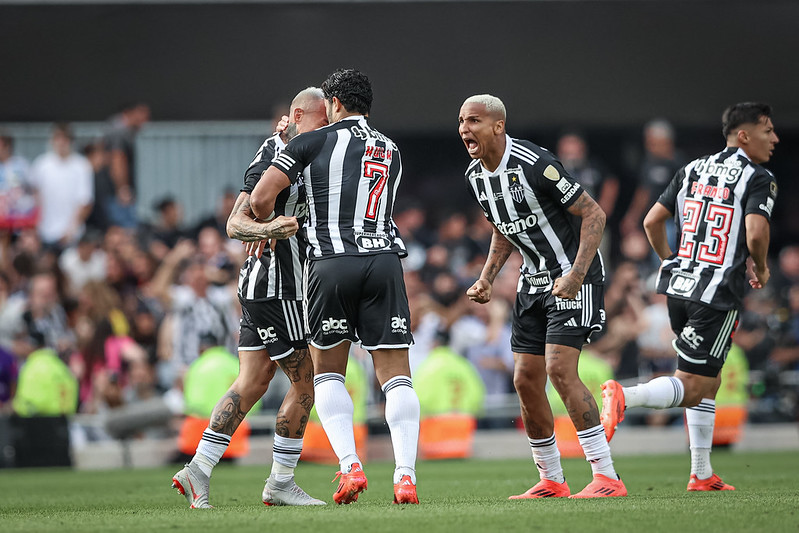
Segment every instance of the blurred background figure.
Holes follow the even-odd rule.
[[[634,233],[643,231],[642,224],[643,216],[655,202],[666,186],[680,168],[687,162],[682,154],[676,149],[674,128],[667,120],[658,118],[652,120],[645,125],[643,130],[644,152],[644,157],[638,172],[638,183],[628,210],[621,222],[621,234],[624,239]],[[669,236],[673,244],[676,229],[672,223]]]
[[[587,142],[583,134],[577,131],[567,131],[561,135],[557,142],[556,149],[557,156],[566,170],[600,206],[605,213],[608,221],[614,220],[615,209],[619,191],[619,179],[606,169],[603,163],[590,156]],[[613,239],[617,239],[619,235],[613,235],[614,229],[612,225],[607,223],[600,250],[607,261],[611,259],[611,243]]]
[[[104,142],[109,155],[110,176],[113,184],[115,201],[118,205],[123,207],[135,204],[137,180],[136,175],[136,149],[135,138],[140,129],[150,120],[150,109],[148,104],[141,102],[132,102],[121,106],[119,113],[109,119],[110,124],[109,129],[104,138]]]
[[[51,139],[51,150],[40,156],[34,161],[31,172],[31,183],[36,190],[40,208],[40,217],[38,225],[39,235],[46,246],[59,251],[78,240],[84,231],[84,224],[91,211],[94,198],[93,170],[88,160],[73,151],[74,135],[70,126],[64,123],[54,124]]]
[[[38,215],[35,198],[30,183],[30,165],[26,159],[14,153],[14,139],[7,131],[0,129],[0,230],[16,230],[28,227],[35,227]]]

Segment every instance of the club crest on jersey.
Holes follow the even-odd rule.
[[[695,274],[674,270],[672,273],[667,290],[667,294],[686,296],[690,294],[698,284],[699,277]]]
[[[509,173],[509,191],[513,200],[516,202],[523,202],[525,198],[524,188],[519,178],[518,174],[514,173]]]

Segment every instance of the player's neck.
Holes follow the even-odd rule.
[[[503,159],[506,147],[506,139],[503,134],[488,150],[485,156],[481,157],[480,160],[482,165],[488,172],[492,172],[496,171]]]

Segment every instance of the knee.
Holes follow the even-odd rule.
[[[571,365],[567,365],[557,361],[548,360],[546,366],[546,372],[554,388],[559,391],[563,390],[573,384],[579,378],[575,369],[573,369]]]
[[[533,378],[529,373],[521,372],[518,370],[514,372],[513,381],[514,386],[518,394],[521,396],[536,394],[541,387],[539,385],[539,380]]]

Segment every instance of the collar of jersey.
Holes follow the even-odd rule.
[[[339,122],[347,120],[358,120],[365,119],[365,115],[350,115],[339,120]]]
[[[735,155],[743,157],[748,161],[751,162],[751,160],[744,150],[742,148],[738,147],[736,153],[735,151]],[[736,147],[731,147],[734,148]]]
[[[482,161],[480,161],[480,166],[483,172],[489,175],[498,175],[506,169],[509,158],[513,140],[508,134],[505,135],[506,141],[506,148],[500,163],[496,169],[492,172],[488,171],[482,164]]]

